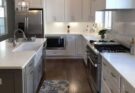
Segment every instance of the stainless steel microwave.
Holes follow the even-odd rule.
[[[47,38],[47,48],[46,46],[47,50],[61,50],[66,48],[66,38],[63,36],[49,36],[45,37]]]

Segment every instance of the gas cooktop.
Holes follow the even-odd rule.
[[[130,52],[130,49],[122,45],[117,42],[116,42],[113,40],[100,40],[96,41],[94,40],[90,40],[90,44],[94,46],[94,48],[98,50],[100,52],[109,52],[113,53],[126,52],[126,53]]]

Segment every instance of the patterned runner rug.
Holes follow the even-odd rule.
[[[69,93],[69,82],[66,80],[45,80],[42,85],[40,90],[39,93]]]

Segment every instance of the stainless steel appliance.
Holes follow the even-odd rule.
[[[47,49],[50,50],[60,50],[65,49],[66,44],[65,46],[66,42],[66,38],[61,36],[50,36],[46,37],[47,39]]]
[[[107,52],[115,53],[120,52],[130,52],[130,49],[116,42],[112,41],[95,41],[91,40],[87,47],[87,60],[88,64],[87,62],[88,66],[87,64],[88,68],[88,75],[89,75],[88,79],[92,89],[92,93],[101,93],[101,71],[102,67],[101,63],[102,64],[101,62],[102,58],[100,54],[100,53]]]
[[[29,37],[33,36],[40,37],[44,37],[43,21],[43,9],[36,9],[32,8],[34,9],[29,9],[29,11],[27,12],[22,12],[16,11],[16,28],[22,29],[26,34],[28,38]]]

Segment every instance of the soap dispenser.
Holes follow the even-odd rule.
[[[135,53],[135,43],[134,38],[132,38],[130,44],[130,51],[131,55],[134,55]]]

